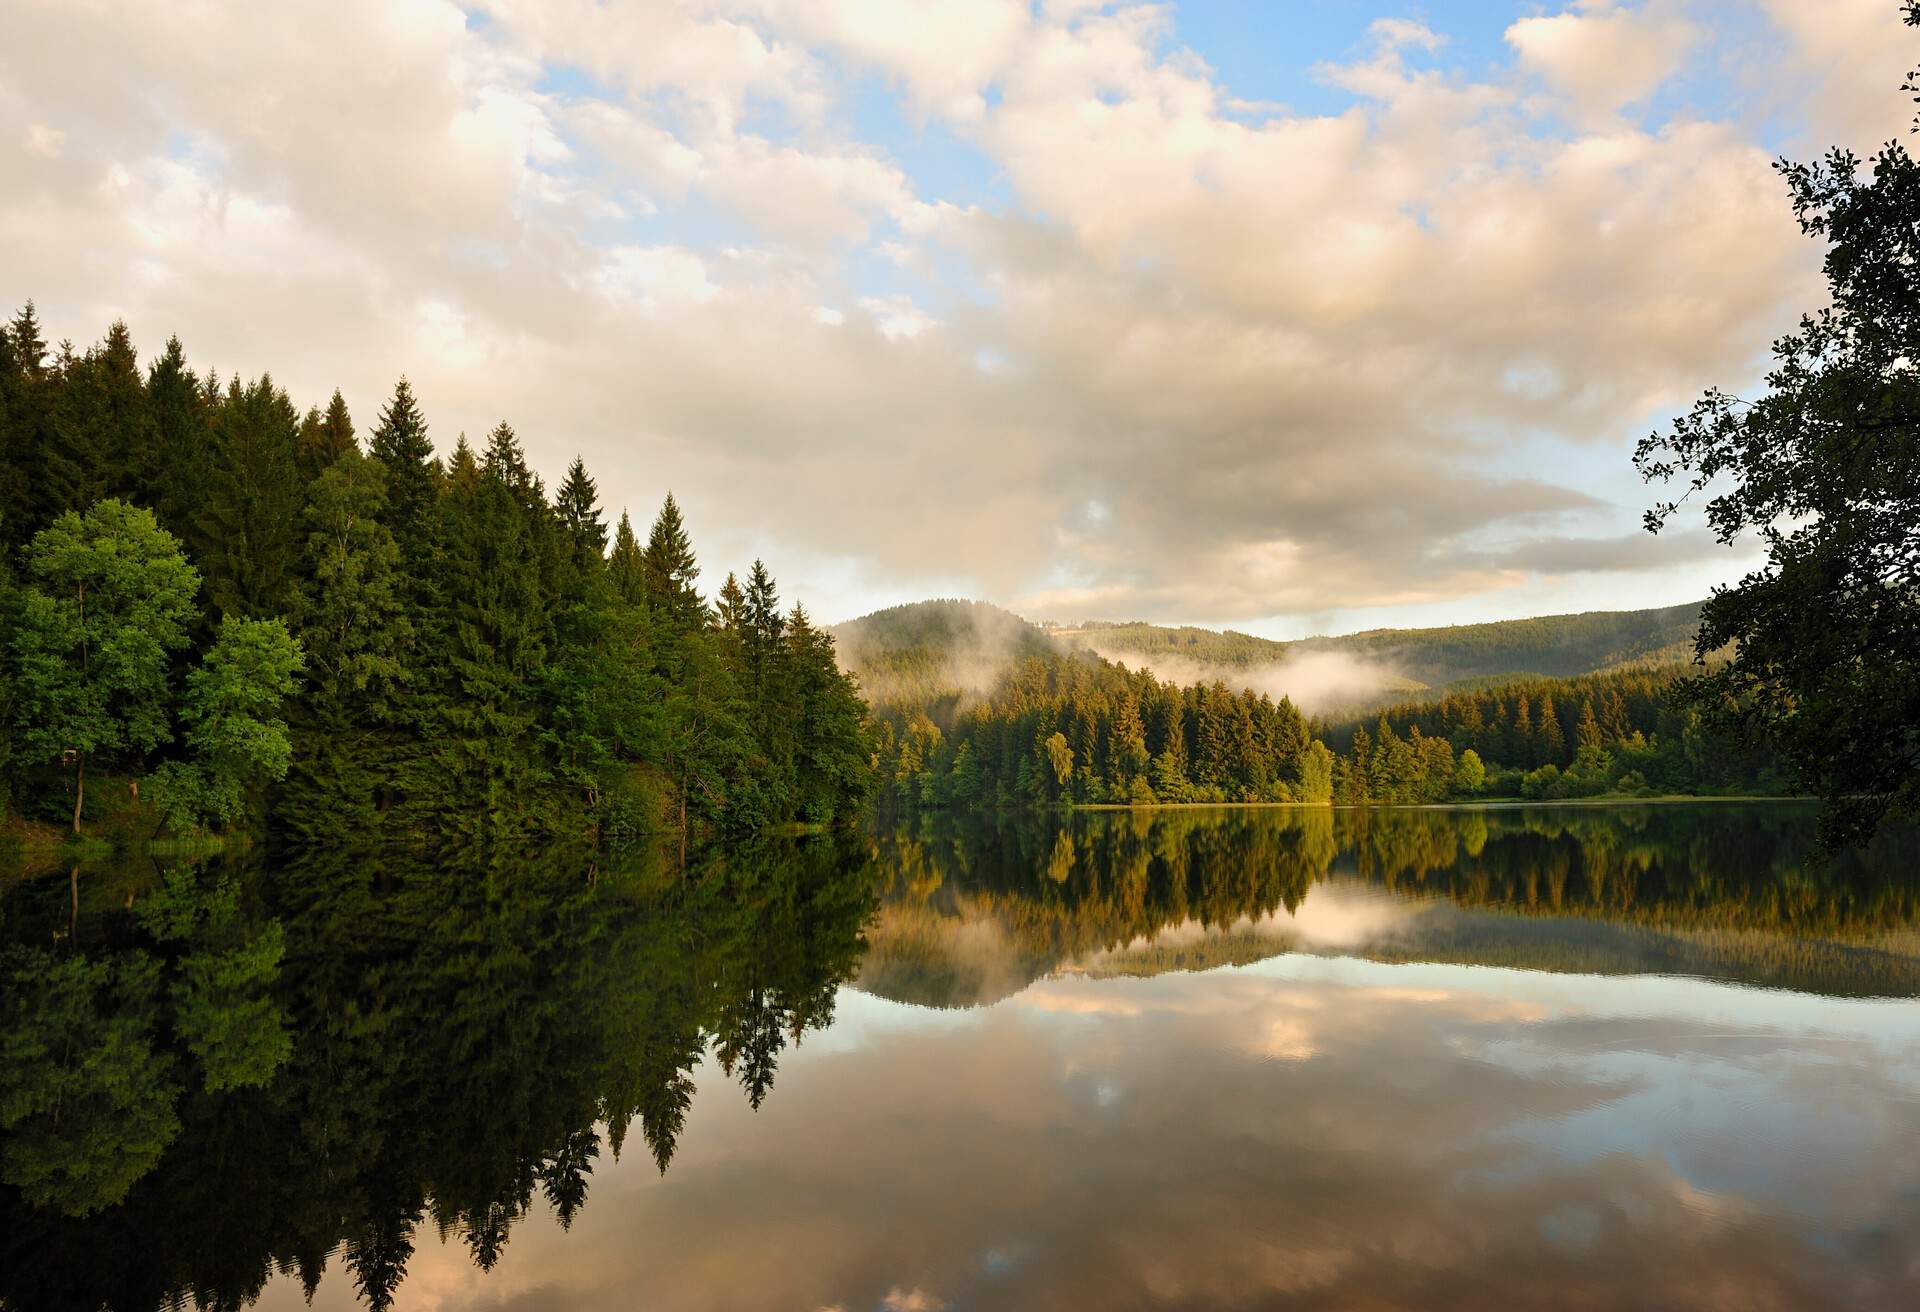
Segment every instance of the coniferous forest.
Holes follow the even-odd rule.
[[[8,812],[85,831],[95,817],[182,834],[266,825],[297,840],[367,839],[419,846],[586,834],[608,839],[657,830],[739,830],[857,816],[870,784],[863,701],[836,664],[833,639],[798,607],[783,611],[775,581],[762,562],[703,597],[695,551],[671,493],[642,539],[625,511],[612,514],[578,458],[550,491],[510,423],[437,456],[425,412],[404,377],[364,429],[339,394],[305,411],[267,374],[251,380],[194,370],[177,339],[143,363],[123,323],[88,350],[48,344],[31,302],[0,333],[0,800]]]

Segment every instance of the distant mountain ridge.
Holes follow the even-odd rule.
[[[1215,679],[1301,695],[1286,685],[1288,673],[1339,665],[1350,681],[1328,698],[1341,706],[1420,696],[1430,690],[1530,676],[1565,678],[1637,665],[1672,664],[1690,659],[1702,605],[1698,602],[1646,610],[1584,612],[1433,628],[1381,629],[1283,642],[1232,630],[1101,621],[1068,625],[1036,624],[991,603],[942,599],[893,607],[836,626],[843,661],[876,702],[920,701],[987,688],[1019,659],[1080,649],[1185,683]]]
[[[1431,686],[1510,675],[1569,677],[1643,663],[1665,663],[1690,659],[1703,603],[1695,602],[1670,607],[1628,611],[1596,611],[1423,629],[1376,629],[1335,637],[1311,638],[1289,645],[1293,651],[1339,650],[1387,662],[1408,677]]]

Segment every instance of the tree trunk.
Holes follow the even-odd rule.
[[[81,835],[82,810],[84,799],[84,777],[85,757],[83,753],[76,758],[76,777],[74,807],[72,829],[75,836]]]
[[[77,863],[70,867],[70,903],[69,944],[73,943],[77,928],[78,904],[78,879],[80,868]]]

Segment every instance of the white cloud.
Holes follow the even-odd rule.
[[[1606,0],[1588,1],[1577,10],[1520,19],[1507,29],[1505,40],[1517,50],[1522,68],[1539,75],[1587,114],[1607,114],[1647,97],[1680,67],[1703,33],[1681,14],[1677,0],[1649,0],[1639,8],[1618,7]]]
[[[549,466],[583,452],[609,500],[643,513],[672,484],[713,565],[762,550],[800,572],[790,591],[834,616],[850,606],[806,589],[811,576],[908,596],[933,577],[1069,618],[1094,612],[1232,619],[1446,599],[1511,587],[1567,552],[1489,552],[1483,540],[1612,539],[1633,517],[1525,444],[1545,435],[1625,464],[1624,442],[1709,383],[1747,380],[1770,337],[1818,297],[1817,251],[1795,232],[1767,151],[1734,114],[1644,121],[1615,114],[1722,41],[1721,10],[1589,4],[1514,25],[1515,67],[1477,80],[1446,64],[1445,32],[1387,19],[1360,60],[1320,72],[1353,106],[1317,116],[1249,106],[1181,45],[1177,6],[756,0],[622,6],[488,0],[483,22],[446,3],[332,3],[290,31],[284,7],[117,9],[13,0],[0,70],[0,281],[78,339],[123,313],[149,351],[177,331],[198,363],[274,375],[307,401],[340,384],[363,419],[405,370],[442,438],[508,417]],[[1758,0],[1729,19],[1776,42],[1770,78],[1815,131],[1903,127],[1903,32],[1878,3],[1835,0],[1826,26],[1785,0]],[[936,121],[992,174],[996,195],[924,200],[916,155],[864,138],[851,87],[896,88],[917,131]],[[1534,92],[1545,83],[1579,112],[1544,132]]]

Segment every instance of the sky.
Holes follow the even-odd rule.
[[[177,334],[199,367],[273,377],[304,406],[341,389],[363,432],[405,373],[442,447],[510,421],[551,483],[582,454],[608,506],[644,527],[669,488],[683,506],[709,587],[764,555],[786,594],[830,622],[923,596],[979,596],[1040,620],[1139,619],[1229,626],[1273,636],[1686,602],[1752,567],[1752,545],[1720,546],[1692,519],[1650,538],[1631,448],[1712,385],[1750,394],[1772,340],[1821,301],[1820,248],[1798,232],[1771,161],[1904,137],[1913,106],[1898,87],[1920,50],[1893,0],[1605,0],[1396,4],[1391,0],[641,0],[335,0],[311,5],[0,0],[0,299],[36,302],[50,336],[85,345],[122,317],[146,355]]]

